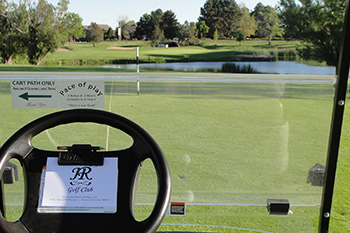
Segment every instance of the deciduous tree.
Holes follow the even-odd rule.
[[[5,64],[11,64],[16,55],[21,54],[25,52],[24,48],[25,44],[25,34],[27,30],[27,13],[25,5],[22,3],[18,5],[13,3],[9,3],[5,0],[0,2],[0,54],[2,59]]]
[[[117,30],[117,31],[120,30],[121,34],[121,38],[119,38],[121,41],[122,37],[124,39],[129,40],[134,36],[136,29],[136,25],[134,21],[133,20],[129,21],[127,16],[121,16],[118,21],[119,27]],[[118,34],[117,37],[119,37],[120,36]]]
[[[93,47],[97,46],[96,45],[96,43],[103,41],[104,35],[103,29],[100,27],[94,22],[92,22],[89,27],[87,33],[87,41],[93,43]]]
[[[204,5],[200,10],[200,14],[199,21],[205,21],[206,25],[210,28],[209,31],[209,36],[213,37],[215,30],[219,30],[218,31],[219,36],[233,37],[238,28],[238,24],[240,16],[240,10],[237,4],[234,0],[207,0]]]
[[[57,50],[62,43],[61,38],[55,26],[55,16],[54,11],[55,9],[53,5],[48,3],[44,0],[40,0],[36,6],[30,5],[28,10],[29,14],[29,21],[27,39],[27,53],[29,61],[32,64],[40,65],[49,53]]]
[[[126,40],[130,40],[134,35],[136,30],[136,25],[134,21],[129,21],[124,25],[123,30],[123,35]]]
[[[197,24],[199,25],[197,26],[199,31],[200,37],[201,38],[205,37],[209,31],[209,27],[206,25],[205,21],[201,21]]]
[[[112,40],[115,38],[115,33],[114,31],[110,26],[107,31],[104,32],[104,40],[109,40],[107,39]]]
[[[216,43],[217,43],[219,36],[217,28],[214,32],[213,38],[215,42]]]
[[[244,40],[246,38],[252,35],[254,35],[256,30],[257,30],[258,26],[254,17],[250,15],[248,8],[244,7],[242,7],[241,11],[241,15],[239,23],[238,31],[239,35],[240,33],[239,38]]]
[[[264,24],[265,19],[264,16],[265,12],[265,8],[266,8],[260,1],[255,7],[253,12],[253,16],[254,16],[256,21],[258,25],[258,30],[257,28],[256,33],[255,35],[260,38],[266,37],[267,33],[265,26],[264,28],[265,22]]]
[[[145,14],[142,16],[137,24],[137,26],[135,34],[139,40],[140,39],[145,37],[153,40],[158,40],[164,36],[165,38],[172,39],[178,35],[179,27],[176,17],[175,13],[169,10],[163,13],[162,9],[158,9],[150,13],[152,14]]]
[[[186,45],[196,44],[198,39],[197,38],[198,32],[196,26],[197,25],[193,22],[191,22],[185,21],[183,25],[181,25],[179,36],[179,40],[184,42]]]
[[[258,29],[257,34],[260,37],[267,37],[269,40],[269,46],[271,43],[271,41],[274,36],[282,36],[283,30],[281,26],[281,23],[278,15],[276,9],[270,6],[265,6],[260,3],[258,3],[253,13],[254,16],[258,25]]]
[[[1,55],[5,63],[11,63],[11,61],[16,54],[20,54],[26,53],[29,61],[32,64],[40,65],[45,59],[48,54],[55,51],[67,41],[69,37],[76,36],[80,36],[83,32],[81,24],[81,18],[76,14],[67,12],[69,0],[61,0],[56,7],[44,0],[39,0],[38,3],[33,3],[29,0],[25,1],[20,1],[19,4],[12,3],[8,5],[4,0],[0,6],[0,21],[6,27],[1,27],[0,31],[2,36],[0,39],[1,43],[0,48]]]
[[[327,65],[337,66],[340,49],[341,40],[345,9],[345,0],[320,0],[316,1],[308,0],[301,0],[297,3],[293,0],[281,0],[280,2],[279,13],[283,23],[286,35],[291,39],[301,40],[307,43],[306,47],[307,48],[301,51],[301,56],[307,59],[308,58],[315,59],[321,61],[326,61]]]
[[[68,40],[66,39],[71,40],[74,38],[78,39],[85,36],[84,30],[82,26],[82,19],[78,14],[69,12],[66,12],[63,16],[58,25],[58,29],[62,38],[62,44],[63,44]]]

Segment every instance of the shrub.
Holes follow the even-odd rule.
[[[298,55],[296,51],[294,50],[281,50],[283,51],[279,51],[277,57],[279,61],[293,61],[297,60],[297,55]]]
[[[224,63],[222,66],[221,72],[228,73],[258,73],[258,71],[254,69],[251,65],[245,65],[241,66],[233,63]]]

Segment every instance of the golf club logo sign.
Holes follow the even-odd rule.
[[[102,166],[86,165],[59,165],[57,157],[48,157],[42,173],[40,192],[37,211],[40,213],[117,213],[118,179],[118,158],[104,158],[104,163]]]
[[[72,170],[73,175],[70,179],[70,187],[68,187],[68,194],[88,193],[89,193],[93,192],[94,188],[92,185],[92,182],[93,178],[91,177],[91,173],[93,170],[93,168],[88,166],[84,166],[86,167],[74,167]]]

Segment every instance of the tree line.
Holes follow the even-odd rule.
[[[104,31],[95,23],[91,23],[85,35],[81,24],[82,20],[78,14],[67,12],[69,0],[61,0],[56,7],[43,0],[39,0],[38,4],[32,4],[30,0],[18,3],[9,3],[5,0],[0,0],[0,52],[3,63],[10,63],[15,56],[26,56],[30,64],[40,64],[50,52],[54,51],[72,38],[85,38],[93,43],[104,40],[112,40],[118,37],[128,40],[135,39],[151,40],[157,43],[163,41],[175,39],[186,45],[195,45],[199,43],[199,39],[204,38],[220,39],[218,38],[234,39],[241,41],[251,37],[258,38],[267,38],[270,44],[273,37],[279,37],[289,40],[297,40],[306,42],[303,48],[298,50],[302,58],[324,61],[329,65],[336,65],[339,54],[345,7],[345,0],[281,0],[276,7],[266,6],[259,2],[251,12],[244,6],[239,6],[235,0],[206,0],[200,10],[200,15],[197,22],[191,22],[185,21],[183,25],[179,23],[174,12],[170,10],[165,11],[158,9],[142,15],[138,22],[128,21],[126,17],[119,20],[119,27],[114,30],[110,28]]]
[[[56,7],[44,0],[40,0],[35,4],[28,1],[22,1],[18,4],[4,0],[0,0],[0,54],[4,63],[11,64],[15,56],[26,56],[30,64],[41,64],[49,53],[56,51],[60,47],[70,38],[75,37],[83,36],[82,19],[75,13],[67,12],[68,8],[69,0],[61,0]]]
[[[176,39],[186,44],[196,44],[200,38],[220,38],[244,40],[250,37],[261,38],[268,38],[270,43],[273,36],[278,36],[282,37],[282,33],[281,22],[278,17],[276,9],[270,6],[265,6],[261,3],[257,4],[253,12],[249,12],[249,9],[244,6],[240,6],[233,0],[207,0],[204,5],[200,10],[200,16],[197,22],[191,22],[185,21],[183,25],[179,23],[174,12],[170,10],[163,12],[162,9],[157,9],[149,13],[144,13],[136,24],[134,21],[129,21],[125,18],[119,21],[119,28],[121,28],[121,35],[123,39],[141,39],[157,41],[171,40]],[[116,34],[104,32],[111,35],[103,38],[113,39],[119,35],[116,31]],[[102,32],[99,39],[103,40]]]

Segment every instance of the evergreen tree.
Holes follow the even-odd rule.
[[[153,22],[156,28],[157,25],[160,28],[163,22],[163,16],[164,14],[162,10],[161,9],[157,9],[157,10],[151,12],[151,14],[153,17]]]
[[[110,40],[110,41],[114,39],[115,32],[114,31],[110,26],[107,31],[104,32],[104,40]]]
[[[164,14],[162,18],[162,21],[161,28],[164,32],[164,36],[169,39],[172,39],[178,35],[179,27],[178,20],[177,22],[176,16],[174,12],[170,10],[167,10]]]
[[[145,37],[148,39],[153,39],[154,37],[155,26],[154,21],[154,16],[146,13],[141,17],[140,18],[139,22],[137,22],[137,25],[135,35],[138,39],[141,39]]]

